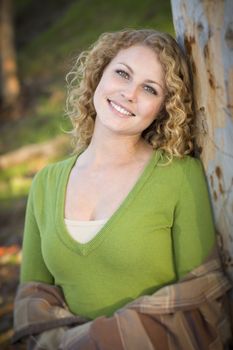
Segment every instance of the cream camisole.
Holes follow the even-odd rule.
[[[108,219],[95,220],[91,221],[81,221],[66,219],[65,217],[65,222],[67,230],[74,240],[75,240],[80,243],[86,243],[93,239],[102,228],[104,226]]]

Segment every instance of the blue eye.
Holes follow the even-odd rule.
[[[151,86],[145,85],[144,88],[145,91],[151,94],[156,95],[157,95],[157,91],[153,88]]]
[[[129,79],[129,74],[123,70],[116,70],[116,73],[120,76],[125,79]]]

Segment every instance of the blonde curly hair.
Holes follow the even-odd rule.
[[[164,150],[169,160],[172,160],[173,156],[181,158],[185,155],[193,153],[194,134],[193,121],[194,119],[191,81],[187,62],[180,48],[174,38],[168,34],[156,31],[152,29],[128,29],[116,32],[102,34],[97,41],[88,50],[81,53],[72,69],[67,75],[68,91],[66,105],[66,113],[70,117],[73,127],[71,133],[73,136],[75,151],[84,150],[90,143],[93,133],[96,114],[93,102],[93,95],[105,68],[121,49],[125,49],[133,45],[142,45],[151,48],[156,54],[164,70],[165,74],[166,95],[163,109],[149,127],[142,132],[142,137],[156,149]]]

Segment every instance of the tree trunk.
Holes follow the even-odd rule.
[[[189,59],[194,81],[195,106],[197,118],[198,134],[197,143],[206,172],[214,212],[215,220],[224,266],[233,282],[233,156],[233,20],[233,0],[172,0],[173,21],[178,41],[186,53]]]
[[[17,68],[15,51],[14,46],[14,42],[12,14],[12,4],[11,0],[0,0],[0,75],[1,89],[0,93],[2,108],[3,110],[7,111],[7,114],[14,109],[19,97],[20,91],[20,86],[17,74]],[[15,115],[15,113],[10,113],[11,116]]]

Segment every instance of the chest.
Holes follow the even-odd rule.
[[[91,172],[83,170],[75,171],[71,173],[67,187],[65,203],[65,217],[74,220],[95,220],[109,218],[114,213],[131,191],[138,180],[142,171],[142,166],[128,166],[109,169],[111,168]]]

